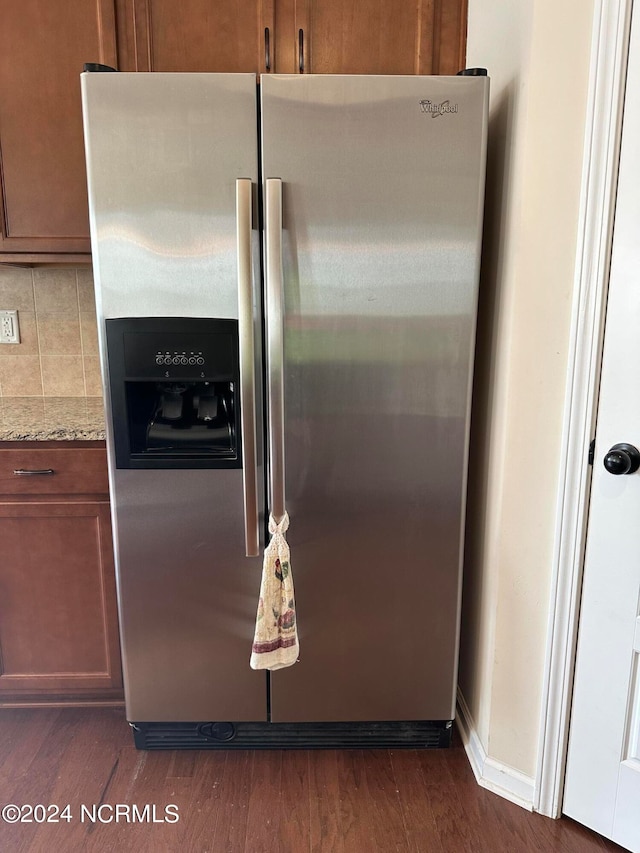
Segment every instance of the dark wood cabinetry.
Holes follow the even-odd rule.
[[[294,0],[293,32],[290,37],[295,40],[295,67],[286,70],[301,73],[378,74],[455,74],[464,67],[466,24],[466,0],[413,0]]]
[[[269,70],[269,58],[273,51],[271,42],[274,31],[274,0],[242,0],[215,2],[211,0],[182,0],[179,4],[172,0],[119,0],[119,40],[121,57],[120,71],[194,72],[252,72],[258,74]]]
[[[120,0],[119,31],[121,70],[138,71],[234,71],[245,72],[383,74],[454,74],[463,66],[466,29],[466,0],[299,0],[242,0],[214,3],[209,0],[187,0],[179,4],[166,0]]]
[[[122,701],[122,685],[109,505],[107,496],[106,461],[104,447],[15,446],[0,450],[0,634],[0,705],[110,703]],[[20,475],[13,471],[55,471],[50,474]]]
[[[53,3],[48,0],[3,0],[0,34],[0,172],[2,183],[0,213],[0,260],[27,260],[35,253],[45,261],[50,253],[86,253],[90,251],[79,76],[84,62],[98,61],[111,65],[116,65],[116,37],[114,0],[67,0],[63,3]]]
[[[4,0],[0,30],[0,262],[88,261],[90,249],[79,77],[84,62],[96,61],[128,71],[201,72],[408,74],[454,74],[464,65],[467,0],[181,0],[68,0],[63,4],[44,0]]]

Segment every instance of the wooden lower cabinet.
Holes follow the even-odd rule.
[[[0,502],[0,705],[59,704],[110,704],[122,701],[122,685],[109,505],[107,501],[79,500],[35,500]]]

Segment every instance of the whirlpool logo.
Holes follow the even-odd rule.
[[[458,113],[458,103],[452,104],[448,99],[440,103],[435,103],[428,99],[424,99],[419,102],[421,111],[426,114],[430,115],[433,119],[445,115]]]

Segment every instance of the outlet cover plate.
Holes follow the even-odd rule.
[[[18,318],[18,314],[17,310],[0,310],[0,343],[15,344],[19,344],[20,340]]]

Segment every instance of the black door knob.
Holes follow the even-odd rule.
[[[604,466],[609,473],[616,475],[622,475],[634,473],[640,468],[640,453],[636,447],[632,445],[624,443],[613,445],[604,458]]]

